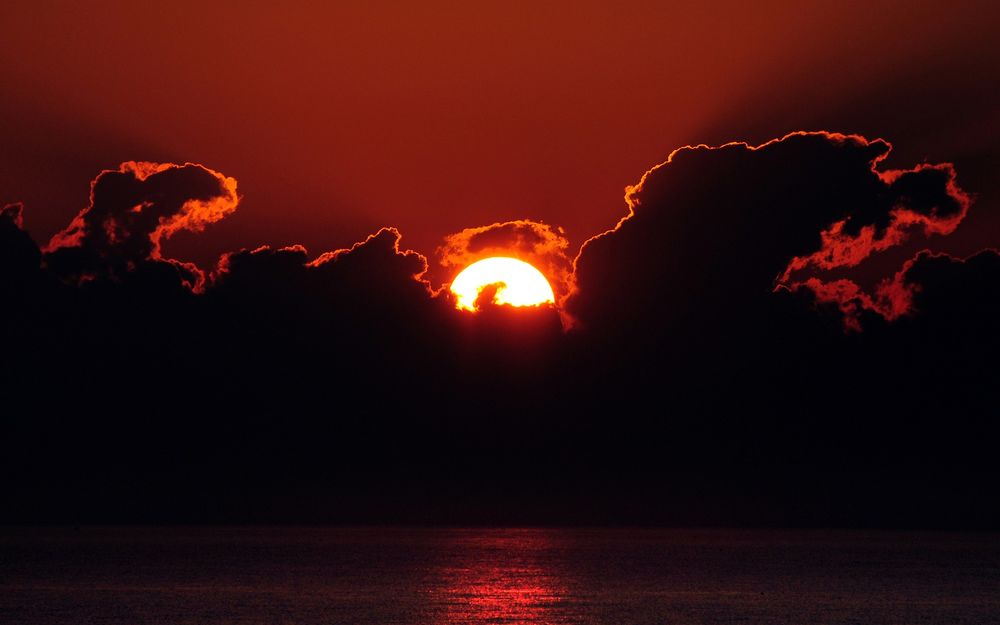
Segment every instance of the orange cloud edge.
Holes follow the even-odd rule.
[[[715,150],[738,146],[754,152],[796,136],[820,136],[837,143],[851,142],[876,149],[869,168],[883,183],[890,184],[904,174],[929,169],[941,170],[947,177],[947,192],[962,206],[959,212],[946,218],[920,214],[901,207],[893,209],[891,223],[880,233],[866,225],[856,237],[844,234],[844,221],[834,223],[821,233],[822,247],[811,254],[790,259],[784,272],[775,278],[774,290],[810,290],[820,302],[836,304],[844,314],[846,328],[860,330],[858,315],[863,310],[875,312],[891,321],[912,311],[913,286],[901,280],[912,260],[893,276],[886,279],[870,294],[849,279],[825,281],[816,276],[794,277],[805,270],[853,267],[874,254],[905,242],[912,228],[922,228],[926,236],[951,234],[965,218],[973,197],[958,187],[952,163],[921,164],[909,169],[878,170],[893,148],[891,143],[880,138],[870,140],[861,135],[821,131],[796,131],[756,145],[739,140],[713,146],[705,144],[687,145],[672,150],[666,160],[648,169],[636,184],[625,186],[626,214],[611,228],[585,239],[571,258],[568,253],[570,244],[561,227],[522,218],[469,228],[442,237],[444,242],[434,252],[442,266],[456,271],[481,258],[505,254],[532,264],[551,282],[557,302],[540,306],[558,310],[567,329],[575,325],[562,306],[577,288],[574,280],[579,260],[595,240],[612,235],[635,216],[639,204],[636,198],[649,176],[686,151]],[[182,164],[126,161],[116,170],[104,170],[91,182],[90,205],[82,211],[42,249],[45,253],[80,246],[86,233],[85,217],[95,205],[95,190],[101,178],[112,173],[130,175],[141,183],[172,169],[196,168],[217,179],[219,192],[206,199],[188,200],[174,213],[162,218],[148,234],[148,259],[173,264],[192,278],[184,283],[195,293],[202,293],[227,270],[229,256],[237,252],[222,254],[213,272],[207,274],[193,263],[162,256],[161,243],[181,230],[197,232],[235,212],[240,200],[236,180],[195,162]],[[380,237],[392,237],[392,252],[417,262],[417,269],[411,276],[434,298],[455,299],[445,284],[434,286],[428,278],[429,258],[416,250],[400,248],[402,235],[398,227],[388,226],[349,247],[327,251],[306,262],[307,267],[316,269],[363,248]],[[114,214],[106,220],[104,237],[114,243],[121,225]],[[279,249],[308,253],[300,244]],[[272,249],[266,244],[250,251],[254,253]],[[145,206],[140,202],[132,210],[141,213]]]

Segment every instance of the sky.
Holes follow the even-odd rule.
[[[981,193],[994,188],[997,68],[991,2],[786,2],[463,3],[459,2],[213,3],[179,1],[151,6],[127,2],[9,2],[0,9],[0,31],[6,47],[0,78],[9,88],[0,108],[5,134],[0,153],[0,199],[25,202],[27,228],[43,243],[83,207],[89,182],[98,171],[128,160],[200,163],[237,178],[244,197],[239,213],[196,238],[180,236],[169,244],[180,258],[211,263],[223,252],[245,246],[303,244],[314,254],[344,247],[389,224],[402,230],[405,245],[430,256],[448,233],[510,219],[534,219],[564,228],[573,246],[615,224],[623,209],[623,189],[681,145],[744,140],[757,143],[798,130],[829,130],[885,138],[896,146],[890,162],[955,162],[966,188]]]
[[[176,2],[162,5],[9,3],[0,8],[3,42],[0,162],[0,392],[0,488],[8,498],[0,523],[257,523],[605,524],[1000,528],[996,407],[1000,401],[1000,189],[996,184],[998,80],[994,9],[990,3],[508,4],[363,3],[275,5]],[[536,306],[505,306],[500,283],[479,284],[470,311],[444,286],[472,262],[495,256],[514,256],[541,271],[553,292]]]

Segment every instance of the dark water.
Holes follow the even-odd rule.
[[[847,624],[1000,623],[1000,541],[996,535],[749,531],[490,529],[212,529],[0,530],[0,622],[7,624],[331,624],[410,624],[519,623],[601,625],[694,624]]]

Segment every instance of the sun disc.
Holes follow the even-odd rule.
[[[495,304],[504,304],[514,306],[534,306],[555,302],[554,294],[548,281],[540,271],[528,263],[515,258],[505,257],[491,257],[474,262],[459,273],[449,288],[456,297],[458,309],[476,310],[475,303],[482,290],[491,285],[498,285],[494,300]]]

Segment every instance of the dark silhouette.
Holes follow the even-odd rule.
[[[162,256],[158,241],[180,228],[197,230],[236,208],[235,181],[200,166],[126,165],[95,180],[91,205],[43,251],[23,229],[19,204],[0,211],[0,267],[3,422],[3,522],[256,521],[329,522],[753,524],[1000,527],[1000,503],[991,495],[1000,470],[996,455],[1000,325],[1000,255],[988,249],[966,260],[922,252],[871,290],[849,277],[915,230],[933,238],[958,228],[970,204],[947,164],[879,174],[888,143],[825,133],[798,133],[754,149],[741,144],[681,149],[629,191],[630,217],[584,244],[565,283],[564,306],[514,309],[480,296],[478,313],[457,310],[449,293],[426,282],[427,259],[400,246],[400,232],[387,227],[349,249],[313,256],[300,246],[234,251],[209,270]],[[521,255],[547,255],[554,268],[568,258],[558,230],[535,222],[509,222],[467,232],[444,247],[459,255],[512,247]]]

